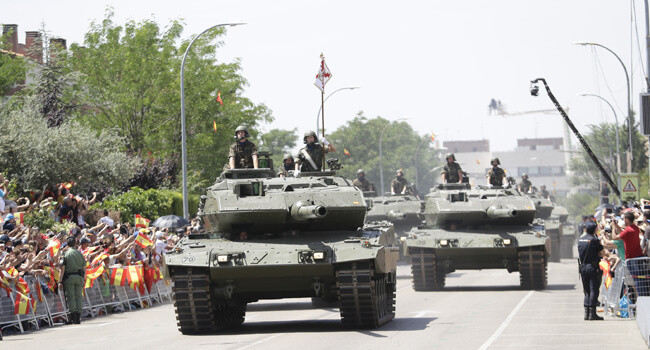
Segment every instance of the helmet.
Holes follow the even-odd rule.
[[[523,173],[522,176],[522,178],[528,178],[528,177],[527,173]]]
[[[283,160],[290,159],[292,159],[293,161],[294,158],[292,154],[290,153],[286,153],[284,156]]]
[[[396,175],[400,173],[403,175],[404,173],[402,169],[397,169],[395,173],[396,173]]]
[[[456,161],[456,159],[454,153],[448,153],[447,155],[446,153],[445,160],[446,160],[451,157],[452,159],[452,161]]]
[[[358,169],[357,174],[357,175],[362,174],[366,175],[365,174],[365,171],[364,173],[363,169]]]
[[[245,137],[247,138],[251,136],[250,135],[246,127],[242,125],[239,125],[235,130],[234,135],[235,133],[235,139],[237,136],[237,132],[242,131],[246,132],[245,133]]]
[[[500,162],[499,158],[495,157],[491,159],[491,163],[496,162],[498,166],[499,164],[500,166]]]
[[[309,136],[313,136],[316,141],[318,139],[317,134],[312,130],[308,130],[310,131],[305,132],[303,138],[304,143],[307,143],[306,138]]]

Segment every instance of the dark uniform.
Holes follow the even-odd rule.
[[[317,143],[307,144],[304,148],[302,148],[298,155],[298,161],[300,165],[300,172],[308,172],[321,171],[323,163],[324,153],[326,153],[321,145]],[[314,168],[307,158],[304,154],[305,152],[309,155],[313,162],[316,167]]]
[[[401,194],[408,185],[407,180],[403,177],[396,177],[396,178],[392,180],[391,184],[392,192],[396,194]]]
[[[519,185],[519,188],[521,192],[528,193],[530,190],[532,186],[532,182],[530,180],[526,179],[522,179],[522,180]]]
[[[68,308],[74,322],[75,323],[80,323],[80,317],[83,307],[83,298],[82,294],[84,286],[84,279],[86,262],[81,252],[71,246],[64,254],[62,258],[62,265],[65,267],[62,281],[64,288],[64,292]]]
[[[353,185],[359,188],[360,190],[365,191],[369,191],[371,190],[371,186],[368,180],[364,177],[359,178],[358,176],[353,182]]]
[[[456,162],[454,161],[450,163],[448,162],[444,165],[443,169],[442,174],[446,174],[445,177],[447,183],[456,183],[460,182],[461,178],[460,180],[458,173],[462,171],[461,166]]]
[[[602,274],[599,268],[600,257],[599,253],[604,249],[598,238],[593,235],[595,231],[595,223],[587,223],[586,232],[578,239],[579,263],[579,270],[583,286],[584,295],[585,319],[598,319],[591,317],[596,316],[596,307],[599,295],[599,292],[602,279]]]
[[[489,181],[490,185],[495,186],[503,186],[503,179],[505,176],[505,171],[501,168],[497,166],[489,170],[487,174],[489,178]]]
[[[544,198],[548,198],[550,197],[550,193],[544,188],[540,190],[540,196],[542,196]]]
[[[229,158],[234,158],[235,162],[235,168],[254,168],[253,159],[253,155],[257,156],[257,148],[254,143],[250,142],[248,139],[243,142],[235,142],[230,148],[229,154]]]

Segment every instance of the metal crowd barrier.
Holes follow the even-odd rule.
[[[169,281],[161,280],[152,284],[150,292],[145,288],[142,294],[129,286],[114,286],[109,283],[110,269],[107,269],[106,274],[95,280],[93,286],[84,290],[83,307],[82,316],[93,318],[110,313],[149,307],[154,305],[172,301],[172,293]],[[31,297],[35,299],[35,307],[30,309],[29,314],[19,315],[14,315],[16,293],[12,292],[8,295],[4,290],[0,289],[0,330],[13,328],[23,334],[30,324],[30,329],[39,329],[43,326],[52,326],[69,320],[69,312],[67,308],[63,291],[59,289],[57,294],[44,287],[47,281],[44,277],[24,276],[25,281],[29,284]],[[43,295],[43,302],[38,302],[35,285],[41,283]]]
[[[636,301],[639,296],[650,296],[650,257],[641,257],[639,258],[627,259],[618,266],[614,273],[614,277],[610,286],[606,289],[604,281],[601,288],[602,294],[602,302],[608,315],[619,316],[622,311],[628,311],[628,317],[632,319],[636,317]],[[623,310],[620,306],[622,298],[627,298],[628,305],[627,310]]]

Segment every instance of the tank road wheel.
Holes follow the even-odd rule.
[[[523,289],[543,289],[547,287],[547,261],[545,252],[541,249],[537,249],[527,248],[518,251],[518,261],[520,276],[520,284]]]
[[[336,273],[337,288],[339,293],[341,319],[344,326],[359,328],[377,328],[390,321],[395,317],[395,272],[385,274],[377,273],[371,260],[358,262],[339,264]]]
[[[216,326],[210,294],[210,282],[207,268],[190,268],[175,267],[172,272],[174,303],[179,331],[184,334],[196,334],[216,331]]]
[[[438,265],[433,249],[419,248],[411,248],[409,252],[411,259],[411,264],[413,284],[413,289],[416,291],[429,291],[442,290],[445,285],[445,272],[443,267]]]

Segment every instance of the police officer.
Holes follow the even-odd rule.
[[[528,176],[525,172],[522,176],[522,181],[519,183],[518,188],[520,192],[527,193],[531,190],[532,184],[528,177]]]
[[[295,165],[295,170],[299,170],[305,172],[321,171],[323,166],[324,153],[335,152],[336,148],[324,138],[321,139],[323,145],[321,145],[315,132],[311,130],[306,132],[305,133],[303,139],[305,146],[300,151],[298,157],[298,161]]]
[[[597,225],[593,222],[588,222],[585,226],[585,233],[578,239],[579,263],[579,270],[583,286],[584,294],[584,307],[585,311],[584,320],[602,320],[604,319],[596,314],[596,309],[602,277],[599,266],[600,257],[608,255],[607,253],[599,240],[595,235]]]
[[[406,194],[408,183],[406,179],[405,180],[403,172],[401,169],[397,169],[399,170],[396,170],[396,175],[395,179],[392,180],[391,185],[391,193],[392,195],[399,194]]]
[[[461,183],[463,176],[463,172],[460,166],[456,161],[455,155],[452,153],[445,155],[446,163],[443,168],[442,175],[443,182],[448,183]]]
[[[231,169],[240,168],[258,168],[258,164],[257,149],[254,143],[250,142],[248,139],[250,135],[246,127],[239,125],[235,131],[235,138],[237,141],[230,147],[229,156],[229,165]]]
[[[81,252],[76,249],[76,241],[74,237],[68,237],[67,242],[68,249],[63,254],[61,261],[60,270],[61,282],[59,282],[59,287],[63,287],[66,300],[73,324],[80,324],[80,318],[83,306],[83,299],[82,295],[85,279],[85,268],[86,262]]]
[[[362,169],[358,169],[357,174],[357,178],[353,181],[353,185],[359,188],[360,190],[365,191],[369,191],[371,190],[371,186],[369,182],[365,177],[365,173]]]
[[[506,179],[506,175],[504,170],[498,166],[501,164],[499,158],[494,157],[491,161],[492,168],[487,172],[487,176],[488,184],[495,186],[503,186],[504,182],[504,179]]]

